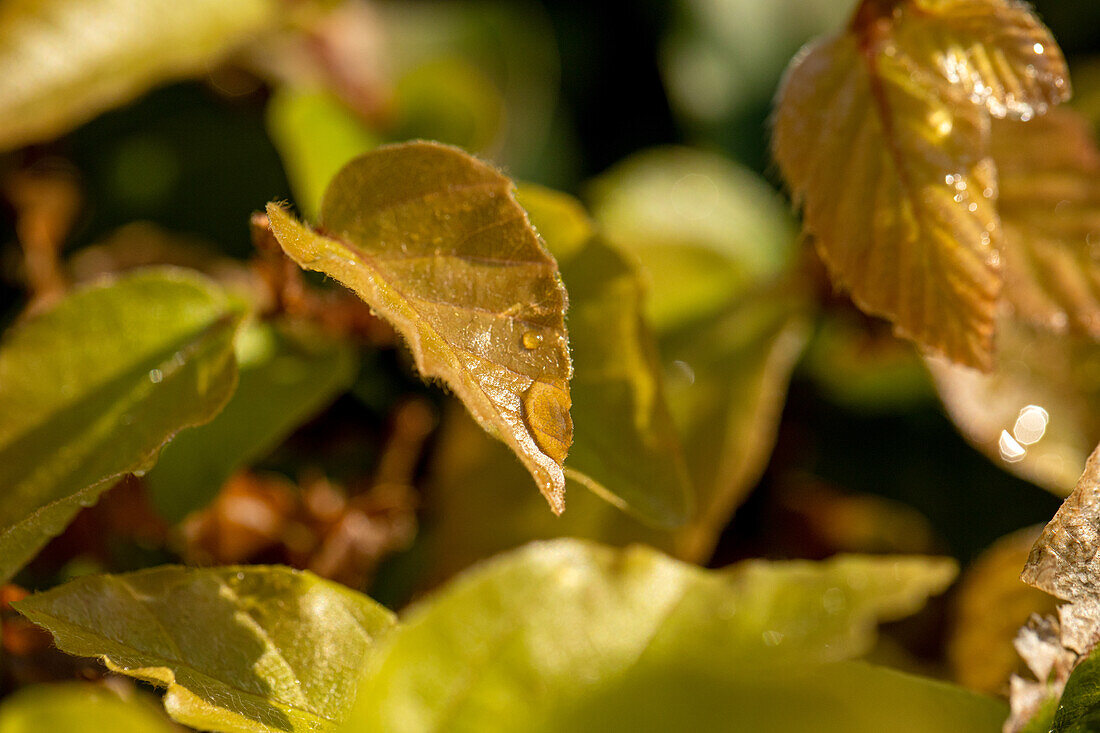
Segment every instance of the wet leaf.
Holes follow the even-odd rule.
[[[857,656],[871,645],[877,620],[907,616],[951,582],[956,570],[952,561],[917,557],[874,558],[850,556],[819,564],[750,562],[716,573],[678,562],[642,546],[620,551],[573,540],[533,544],[480,566],[414,608],[374,662],[346,729],[351,730],[600,730],[637,720],[645,730],[666,730],[682,717],[710,722],[698,729],[741,728],[740,722],[767,721],[774,709],[750,702],[748,711],[717,702],[727,695],[700,694],[699,682],[707,689],[770,691],[771,699],[781,698],[775,687],[787,690],[807,681],[801,676],[818,665]],[[1001,707],[972,698],[971,715],[986,706],[990,721]],[[852,667],[825,667],[858,676]],[[796,730],[765,723],[762,730]],[[741,705],[755,697],[734,693]],[[834,707],[835,725],[846,719]],[[731,709],[738,713],[716,725]]]
[[[773,142],[775,157],[804,213],[804,228],[813,238],[835,281],[846,288],[863,311],[891,319],[899,333],[955,361],[987,370],[991,368],[995,306],[1002,284],[1000,256],[1001,230],[996,210],[997,186],[995,167],[989,155],[989,114],[1029,119],[1070,94],[1064,61],[1052,38],[1025,5],[1004,0],[864,0],[846,33],[810,47],[794,60],[780,91]]]
[[[1005,295],[1017,318],[1057,332],[1074,331],[1100,338],[1100,266],[1096,257],[1100,250],[1100,155],[1089,122],[1069,108],[1059,108],[1031,122],[995,121],[992,140],[1000,178],[1000,211],[1005,232]]]
[[[276,90],[267,105],[266,123],[269,134],[281,157],[298,206],[306,216],[313,217],[318,214],[325,187],[340,169],[355,157],[376,147],[380,141],[355,114],[333,95],[319,91],[306,91],[285,87]]]
[[[108,109],[131,100],[162,81],[202,74],[236,46],[275,23],[286,10],[278,0],[238,0],[228,3],[217,0],[194,0],[182,3],[165,0],[144,0],[140,4],[122,0],[16,0],[4,3],[0,17],[0,150],[51,139]]]
[[[691,488],[681,446],[666,403],[662,370],[652,333],[642,314],[644,292],[635,268],[615,249],[601,239],[575,199],[541,189],[523,189],[518,197],[522,204],[534,203],[528,214],[561,266],[562,277],[570,295],[570,337],[574,372],[570,388],[573,399],[574,443],[566,464],[567,475],[619,507],[658,527],[675,527],[685,523],[691,510]]]
[[[167,566],[128,574],[87,576],[18,602],[16,610],[52,632],[59,647],[68,654],[100,658],[111,670],[166,687],[165,708],[176,721],[207,731],[330,731],[345,715],[353,699],[361,670],[378,641],[395,624],[391,613],[365,596],[307,573],[280,567],[258,566],[200,569]]]
[[[427,142],[384,147],[351,163],[331,182],[322,205],[321,231],[307,230],[277,204],[267,207],[273,230],[287,254],[304,268],[326,273],[355,291],[405,336],[421,374],[445,380],[484,428],[501,438],[523,461],[556,514],[564,510],[564,460],[572,439],[568,382],[571,370],[564,319],[566,296],[556,265],[512,196],[512,183],[496,170],[455,149]]]
[[[1088,337],[1055,334],[1047,329],[1037,329],[1004,316],[998,323],[998,351],[992,373],[985,374],[932,357],[927,362],[947,412],[967,440],[1000,466],[1061,496],[1069,493],[1083,469],[1088,455],[1100,438],[1100,347]]]
[[[203,277],[180,270],[160,269],[143,271],[79,290],[45,313],[10,330],[0,348],[0,483],[6,495],[0,506],[0,579],[8,579],[85,506],[90,505],[123,474],[150,468],[161,446],[181,429],[209,421],[225,404],[236,385],[237,372],[232,343],[240,317],[222,291]]]
[[[774,445],[789,378],[809,336],[808,308],[799,296],[783,290],[747,296],[717,314],[676,330],[662,338],[661,350],[669,379],[669,403],[685,447],[689,470],[696,492],[697,513],[678,538],[679,556],[699,562],[707,560],[724,526],[763,473]]]
[[[106,688],[83,683],[37,685],[23,688],[0,704],[0,733],[38,733],[42,731],[56,731],[60,733],[82,730],[112,731],[112,733],[172,733],[174,729],[161,713],[139,698],[125,700]]]
[[[751,172],[719,156],[686,148],[666,148],[644,151],[619,164],[592,184],[592,213],[610,241],[638,259],[647,289],[647,313],[656,330],[661,333],[718,311],[731,300],[759,282],[774,278],[790,262],[796,232],[789,214],[768,184]]]
[[[166,518],[175,522],[212,500],[228,477],[239,468],[263,457],[285,440],[296,428],[314,416],[351,385],[357,375],[357,356],[349,344],[338,342],[302,324],[253,324],[238,336],[236,348],[240,371],[239,386],[222,412],[209,424],[183,432],[167,446],[145,480],[155,507]]]

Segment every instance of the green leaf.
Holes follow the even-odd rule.
[[[647,314],[659,333],[712,314],[757,283],[777,276],[790,262],[796,233],[790,215],[772,189],[758,176],[717,155],[684,148],[664,148],[642,152],[621,163],[595,181],[591,189],[593,215],[610,241],[638,258],[648,291]]]
[[[383,147],[352,162],[332,180],[323,200],[319,233],[302,226],[277,204],[267,206],[272,229],[286,253],[302,267],[326,273],[353,290],[402,333],[423,376],[443,379],[483,426],[506,443],[523,461],[556,514],[564,510],[565,481],[562,466],[572,438],[568,379],[572,376],[564,320],[567,298],[556,266],[512,195],[512,183],[498,171],[454,148],[422,142]]]
[[[810,333],[809,308],[795,288],[789,286],[746,296],[718,313],[672,331],[660,341],[669,384],[669,403],[686,451],[688,466],[695,490],[696,514],[677,539],[678,556],[703,563],[710,555],[721,531],[763,473],[775,442],[790,375],[807,342]]]
[[[76,291],[51,310],[11,329],[0,348],[0,483],[5,495],[0,507],[0,580],[7,580],[51,538],[61,532],[82,506],[90,505],[123,474],[150,469],[162,445],[183,428],[208,422],[224,406],[236,385],[237,373],[232,341],[240,319],[225,294],[206,278],[184,270],[150,269]]]
[[[1051,726],[1047,729],[1051,733],[1092,733],[1100,728],[1100,657],[1092,653],[1074,669],[1067,682]]]
[[[35,685],[22,688],[0,705],[0,733],[39,733],[43,731],[110,731],[114,733],[172,733],[174,729],[159,711],[141,699],[125,700],[104,687],[81,683]]]
[[[323,91],[305,91],[282,86],[271,96],[266,111],[266,123],[269,134],[281,157],[298,207],[309,217],[317,216],[326,186],[339,170],[355,157],[376,147],[380,140],[357,116],[334,96]]]
[[[203,74],[232,49],[274,24],[286,10],[278,0],[192,0],[182,3],[171,0],[143,0],[139,4],[125,0],[13,0],[2,5],[0,17],[0,150],[51,139],[108,109],[131,100],[157,84],[172,79]]]
[[[122,575],[89,575],[14,604],[18,611],[50,631],[61,650],[74,655],[100,658],[111,670],[166,687],[165,708],[176,721],[207,731],[330,731],[347,713],[363,668],[377,641],[395,624],[392,614],[365,596],[310,574],[283,567],[259,567],[192,569],[168,566]]]
[[[339,394],[349,388],[357,375],[357,356],[351,345],[332,339],[302,324],[252,324],[237,337],[237,352],[240,371],[239,386],[225,408],[210,424],[183,432],[166,447],[145,480],[155,507],[169,520],[176,521],[207,504],[234,471],[267,455],[297,428],[328,405]]]
[[[1074,110],[1059,108],[1031,122],[999,121],[993,125],[992,148],[1000,179],[1000,211],[1005,231],[1005,294],[1016,318],[1056,332],[1083,333],[1100,340],[1100,269],[1095,252],[1100,245],[1100,156],[1090,123]]]
[[[764,720],[775,711],[734,690],[759,691],[777,685],[789,692],[806,669],[859,655],[871,646],[877,621],[901,617],[917,610],[930,594],[941,592],[956,575],[951,559],[842,557],[827,562],[745,563],[723,571],[709,571],[678,562],[640,545],[621,551],[573,540],[533,544],[480,566],[414,608],[374,661],[345,730],[598,730],[635,728],[614,723],[614,715],[592,722],[605,705],[645,729],[677,729],[680,714],[708,723],[697,729],[758,729],[738,723]],[[979,720],[983,711],[1000,725],[1001,706],[952,691],[961,698],[955,711]],[[736,694],[748,711],[720,703],[726,693]],[[863,687],[852,687],[845,696],[850,705],[863,700]],[[716,696],[698,691],[717,686],[725,692]],[[802,730],[765,725],[764,730]],[[631,706],[646,710],[646,715],[630,713]]]
[[[571,384],[574,443],[566,464],[567,475],[626,511],[657,527],[676,527],[686,522],[691,508],[691,489],[682,450],[666,403],[661,367],[653,335],[642,315],[644,292],[636,270],[622,255],[595,235],[595,228],[574,198],[540,189],[524,187],[517,196],[561,266],[562,277],[570,295],[570,338],[574,372]]]
[[[847,33],[815,44],[794,59],[780,91],[773,140],[775,157],[804,213],[804,231],[813,238],[835,281],[846,288],[863,311],[892,320],[898,333],[959,363],[990,370],[992,362],[995,305],[1002,286],[996,172],[989,154],[989,113],[1028,120],[1069,95],[1065,62],[1051,35],[1023,4],[1001,0],[863,0]]]

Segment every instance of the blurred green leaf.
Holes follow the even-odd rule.
[[[16,603],[17,610],[52,633],[58,646],[69,654],[100,658],[111,670],[166,687],[165,708],[176,721],[207,731],[329,731],[347,714],[363,669],[378,640],[394,626],[394,615],[365,596],[311,574],[273,566],[197,569],[167,566],[123,575],[89,575]]]
[[[566,463],[567,474],[619,507],[658,527],[676,527],[686,522],[691,508],[691,489],[682,450],[665,399],[662,373],[653,335],[643,317],[643,290],[635,268],[622,255],[594,234],[595,229],[575,199],[543,189],[526,187],[517,196],[545,241],[549,250],[559,261],[563,280],[570,295],[570,347],[574,370],[570,386],[573,402],[574,443]]]
[[[173,522],[206,505],[235,470],[263,457],[285,440],[297,427],[315,415],[352,384],[357,374],[357,358],[352,345],[335,340],[301,324],[252,324],[238,335],[236,349],[240,372],[239,386],[222,412],[209,424],[185,431],[165,447],[155,467],[145,476],[151,499],[162,515]]]
[[[0,580],[8,579],[52,537],[60,533],[82,507],[90,505],[123,474],[150,469],[162,445],[183,428],[208,422],[224,406],[236,385],[237,369],[233,353],[233,337],[240,319],[225,294],[206,278],[186,271],[165,268],[145,270],[76,291],[51,310],[11,329],[0,348],[0,483],[6,494],[0,506]]]
[[[807,304],[796,291],[780,289],[749,294],[722,311],[671,331],[659,342],[668,378],[669,404],[684,444],[691,478],[696,490],[696,515],[678,538],[678,556],[700,562],[706,561],[728,519],[758,481],[767,464],[775,442],[790,375],[807,342],[810,330]]]
[[[563,512],[565,483],[562,467],[573,436],[568,381],[572,373],[564,319],[567,300],[558,269],[512,195],[513,183],[498,171],[455,148],[429,143],[411,143],[384,147],[359,158],[339,172],[325,193],[320,226],[326,235],[306,228],[275,203],[267,206],[272,229],[286,253],[303,268],[326,273],[353,290],[402,333],[423,376],[443,379],[484,427],[505,442],[524,462],[555,513]]]
[[[172,733],[174,728],[159,711],[140,698],[125,700],[104,687],[83,683],[65,683],[36,685],[22,688],[0,705],[0,733],[39,733],[46,731],[65,733],[72,731],[110,731],[114,733]]]
[[[610,241],[638,258],[648,291],[648,316],[659,333],[713,313],[758,282],[777,276],[790,262],[796,233],[789,213],[775,192],[753,173],[717,155],[685,148],[665,148],[645,151],[622,162],[596,180],[591,187],[592,210],[596,220]]]
[[[864,653],[874,640],[876,621],[909,615],[951,582],[957,570],[952,560],[911,557],[878,558],[847,556],[819,564],[748,562],[723,571],[707,571],[638,546],[621,551],[574,540],[533,544],[479,566],[414,608],[374,661],[345,730],[604,730],[609,729],[678,730],[682,716],[704,723],[698,730],[742,729],[741,721],[765,721],[777,711],[756,701],[761,691],[798,689],[808,669]],[[994,731],[1004,715],[1000,705],[944,688],[943,701],[955,700],[956,730],[985,719]],[[847,706],[875,708],[862,687],[832,686],[827,673],[816,681],[822,712],[841,713],[846,706],[826,702],[839,691]],[[731,692],[747,709],[720,703]],[[933,710],[930,720],[952,718]],[[849,721],[840,718],[824,723],[843,726]],[[724,694],[699,694],[719,686]],[[768,725],[763,730],[801,730]],[[744,687],[756,694],[733,694]]]
[[[0,150],[51,139],[108,109],[131,100],[157,84],[172,79],[202,74],[231,50],[273,24],[288,10],[280,0],[192,0],[184,3],[167,0],[11,0],[0,7]]]
[[[307,217],[318,215],[325,188],[339,170],[355,157],[376,147],[380,138],[335,96],[323,91],[304,91],[282,86],[275,91],[268,103],[266,119],[269,134],[280,154],[298,207]]]
[[[501,93],[489,78],[474,64],[461,58],[440,58],[411,69],[395,81],[393,102],[396,117],[392,127],[392,137],[396,139],[426,138],[458,146],[473,151],[491,151],[498,140],[507,118]]]

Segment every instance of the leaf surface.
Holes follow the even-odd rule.
[[[394,626],[394,615],[365,596],[310,574],[278,566],[196,569],[168,566],[122,575],[91,575],[15,603],[17,610],[52,633],[58,646],[69,654],[100,658],[111,670],[166,687],[165,708],[176,721],[208,731],[330,731],[348,712],[362,669],[378,640]]]
[[[989,114],[1029,119],[1069,96],[1069,85],[1063,57],[1048,32],[1022,3],[1000,0],[864,0],[847,32],[809,47],[793,61],[780,91],[773,141],[774,155],[804,214],[804,230],[812,236],[835,281],[847,289],[862,310],[891,319],[899,333],[955,361],[986,370],[992,368],[995,305],[1002,286],[1001,259],[1002,233],[996,208],[997,186],[995,165],[989,155]]]
[[[234,471],[268,454],[302,424],[326,407],[337,395],[351,386],[357,374],[357,357],[352,346],[330,338],[300,323],[252,324],[238,335],[236,351],[240,370],[239,385],[223,411],[209,424],[183,432],[165,447],[155,467],[144,478],[154,505],[169,521],[180,521],[185,515],[208,504]]]
[[[125,700],[103,687],[82,683],[42,684],[23,688],[5,700],[0,707],[0,733],[39,733],[43,731],[56,731],[60,733],[83,730],[110,731],[114,733],[173,733],[174,729],[159,711],[139,699]]]
[[[0,150],[54,138],[103,111],[133,99],[160,82],[204,73],[228,52],[278,20],[283,5],[275,0],[193,0],[181,3],[170,0],[10,0],[0,10]]]
[[[598,730],[616,717],[597,712],[605,706],[650,730],[667,726],[690,708],[712,724],[732,708],[717,702],[725,695],[692,694],[701,682],[727,690],[770,685],[796,669],[807,669],[860,654],[872,643],[877,620],[908,615],[948,584],[956,573],[953,561],[924,558],[841,557],[823,564],[749,562],[718,572],[698,569],[639,546],[620,551],[573,540],[533,544],[475,568],[411,611],[372,666],[347,730]],[[762,708],[727,719],[724,728],[743,720],[760,720]],[[643,707],[652,718],[628,713],[631,705]],[[659,695],[661,704],[651,704],[646,695]],[[668,698],[658,691],[674,689]]]
[[[564,460],[573,438],[568,381],[572,375],[564,318],[567,300],[555,260],[547,252],[512,194],[512,183],[498,171],[456,149],[432,143],[413,143],[384,147],[352,162],[333,179],[323,201],[319,233],[302,226],[277,204],[267,207],[272,228],[285,252],[303,268],[324,272],[350,288],[404,335],[422,375],[445,380],[484,428],[498,436],[521,458],[556,514],[564,510]]]
[[[1090,124],[1079,114],[1067,108],[1059,108],[1031,122],[995,121],[992,139],[1000,177],[1000,210],[1005,232],[1005,295],[1018,319],[1058,332],[1074,331],[1100,340],[1100,266],[1096,257],[1100,249],[1100,156]]]
[[[662,369],[653,335],[643,315],[644,290],[634,266],[618,251],[599,237],[578,202],[564,194],[524,187],[518,197],[560,265],[562,277],[570,295],[570,342],[574,371],[570,389],[573,400],[574,443],[566,464],[566,474],[617,506],[658,527],[675,527],[684,524],[691,510],[691,488],[682,448],[666,402]]]
[[[1038,329],[1004,316],[999,321],[998,338],[999,346],[993,371],[987,375],[934,357],[926,360],[948,413],[966,439],[1000,466],[1063,497],[1071,491],[1085,465],[1086,458],[1100,438],[1100,386],[1095,377],[1100,369],[1100,347],[1090,337],[1055,333],[1046,328]]]
[[[11,329],[0,347],[0,483],[5,495],[0,507],[0,579],[8,579],[51,538],[61,532],[82,506],[90,505],[123,474],[149,469],[162,445],[183,428],[207,422],[223,407],[236,385],[237,373],[232,341],[241,316],[211,280],[177,269],[150,269],[76,291],[51,310]]]

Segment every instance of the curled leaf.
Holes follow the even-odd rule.
[[[17,610],[52,633],[60,649],[74,655],[100,658],[111,670],[166,687],[165,707],[174,720],[203,730],[268,733],[292,733],[330,730],[343,718],[354,697],[360,671],[377,642],[394,625],[394,615],[365,596],[310,574],[281,567],[258,566],[196,569],[169,566],[122,575],[90,575],[18,602]]]
[[[272,229],[285,252],[303,268],[324,272],[350,288],[404,335],[423,376],[440,378],[452,388],[482,426],[502,439],[520,457],[555,512],[563,512],[565,479],[562,467],[573,436],[568,382],[572,372],[564,320],[567,299],[557,266],[512,195],[512,183],[500,172],[452,147],[420,142],[385,147],[358,158],[343,169],[330,184],[323,201],[319,232],[307,229],[276,203],[267,206]]]
[[[848,32],[808,48],[793,62],[780,91],[773,142],[775,157],[805,215],[804,228],[814,239],[835,280],[848,289],[862,310],[891,319],[899,333],[955,361],[987,370],[991,368],[995,305],[1002,286],[996,171],[989,153],[989,113],[1030,119],[1070,93],[1063,58],[1046,30],[1023,4],[1004,0],[865,0],[859,7]]]

